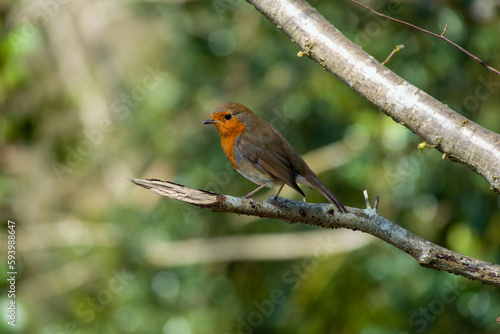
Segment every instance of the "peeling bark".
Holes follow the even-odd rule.
[[[274,195],[270,197],[268,201],[255,200],[255,205],[249,199],[219,194],[190,188],[167,181],[153,180],[147,180],[131,178],[130,181],[159,195],[185,202],[203,208],[209,208],[214,211],[233,213],[284,220],[289,223],[304,223],[329,228],[345,228],[370,234],[404,251],[416,259],[421,266],[445,271],[487,284],[496,286],[500,286],[500,266],[457,253],[430,242],[391,222],[377,213],[376,208],[371,208],[367,194],[365,193],[367,208],[363,209],[348,207],[349,213],[338,213],[330,203],[312,204],[281,198],[273,201]]]

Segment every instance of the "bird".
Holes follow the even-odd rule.
[[[220,136],[222,149],[231,164],[241,175],[260,186],[243,197],[251,200],[254,206],[256,202],[250,197],[264,187],[280,187],[274,198],[276,201],[285,184],[292,188],[302,195],[305,202],[305,194],[297,184],[302,184],[316,189],[342,213],[349,212],[346,208],[328,188],[324,185],[301,157],[295,151],[291,145],[276,128],[258,116],[246,106],[238,103],[226,103],[216,107],[210,118],[201,124],[214,124]]]

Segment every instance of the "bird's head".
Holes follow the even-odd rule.
[[[203,122],[203,124],[214,124],[219,133],[222,138],[227,137],[238,136],[244,132],[248,127],[252,127],[255,122],[258,118],[251,110],[242,104],[234,103],[225,103],[216,108],[209,119]]]

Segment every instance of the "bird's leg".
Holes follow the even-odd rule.
[[[265,183],[263,184],[243,197],[250,200],[252,204],[252,207],[255,208],[256,204],[255,200],[252,198],[251,197],[258,191],[268,185]]]
[[[261,185],[257,188],[246,195],[244,197],[248,199],[252,199],[250,198],[258,191],[264,187],[268,185],[265,183]]]
[[[277,193],[274,198],[274,200],[277,200],[281,191],[283,188],[285,184],[283,183],[279,189]]]

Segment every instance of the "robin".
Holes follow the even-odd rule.
[[[305,201],[305,195],[296,183],[304,184],[316,189],[342,212],[348,212],[344,206],[327,187],[323,184],[300,156],[295,151],[289,143],[277,129],[258,116],[245,106],[237,103],[225,103],[214,110],[210,118],[202,124],[214,124],[220,136],[223,150],[228,160],[235,169],[246,178],[260,186],[246,195],[245,198],[252,200],[251,196],[264,187],[280,187],[274,198],[277,199],[285,183],[302,195]]]

